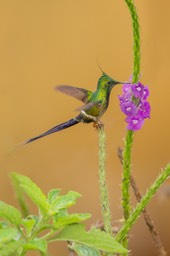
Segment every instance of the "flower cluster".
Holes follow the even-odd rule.
[[[149,93],[148,87],[143,85],[141,82],[137,82],[139,83],[133,84],[127,83],[123,85],[123,95],[119,96],[121,111],[127,116],[125,120],[128,124],[127,129],[129,130],[133,130],[133,131],[141,129],[142,126],[145,118],[150,118],[150,110],[151,110],[149,102],[147,100]]]

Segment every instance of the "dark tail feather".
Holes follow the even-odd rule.
[[[26,144],[27,144],[34,141],[38,139],[46,136],[51,134],[62,130],[70,127],[80,122],[75,119],[70,119],[69,121],[62,123],[56,126],[41,134],[37,136],[27,140],[25,143]]]

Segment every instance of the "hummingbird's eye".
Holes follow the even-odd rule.
[[[112,84],[112,81],[108,81],[108,84]]]

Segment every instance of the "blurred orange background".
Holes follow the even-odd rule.
[[[92,213],[92,219],[88,221],[88,225],[101,220],[101,215],[99,203],[98,176],[98,138],[97,133],[91,125],[80,124],[64,131],[54,134],[13,151],[15,145],[29,138],[37,135],[52,127],[73,117],[77,114],[74,110],[82,104],[72,98],[54,91],[54,86],[58,84],[68,84],[95,90],[98,79],[101,74],[97,64],[97,59],[104,71],[117,80],[128,80],[132,73],[133,60],[131,19],[125,1],[111,0],[105,1],[99,0],[87,1],[69,0],[55,1],[34,0],[27,1],[11,0],[1,1],[0,16],[0,83],[1,87],[0,100],[1,104],[0,113],[1,117],[0,152],[0,199],[6,202],[16,206],[16,200],[8,173],[14,171],[27,175],[40,186],[46,194],[51,188],[62,188],[63,194],[70,190],[75,190],[83,195],[72,211]],[[141,82],[149,86],[151,95],[149,99],[152,107],[151,120],[146,120],[142,130],[136,132],[133,150],[133,174],[142,193],[150,186],[161,170],[170,161],[170,113],[170,99],[169,71],[170,59],[170,35],[169,30],[170,18],[169,14],[170,6],[170,1],[145,0],[136,2],[141,28]],[[114,222],[116,226],[122,217],[120,187],[122,170],[116,153],[118,146],[123,146],[126,125],[124,121],[125,116],[120,112],[118,96],[121,92],[121,86],[117,86],[112,92],[110,106],[103,119],[107,136],[107,177]],[[170,252],[170,199],[163,195],[163,188],[152,200],[147,207],[165,246],[166,250]],[[130,246],[133,255],[158,255],[142,216],[131,231]],[[50,255],[68,255],[65,243],[59,243],[50,246]],[[137,204],[132,193],[133,205]],[[170,185],[168,180],[164,186]],[[29,255],[38,255],[31,252]]]

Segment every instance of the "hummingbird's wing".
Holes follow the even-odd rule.
[[[60,86],[56,86],[55,89],[61,92],[71,96],[85,103],[88,101],[91,96],[92,92],[83,88],[73,87],[75,86],[63,85],[58,85]]]

